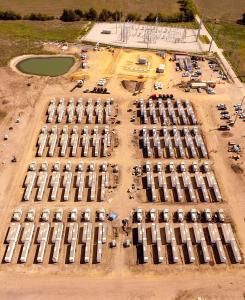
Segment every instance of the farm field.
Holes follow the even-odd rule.
[[[70,1],[66,0],[58,1],[49,1],[51,0],[37,1],[23,0],[19,6],[19,0],[14,0],[10,2],[5,0],[0,0],[0,9],[5,10],[10,9],[22,14],[27,14],[33,12],[39,12],[46,13],[50,15],[59,16],[64,8],[70,9],[74,9],[78,8],[82,10],[87,10],[92,7],[99,11],[103,8],[113,10],[119,10],[125,13],[137,12],[143,16],[147,15],[150,12],[156,13],[157,12],[161,12],[165,14],[171,14],[179,12],[179,5],[177,0],[154,0],[150,2],[146,0],[138,1],[130,1],[122,0],[118,1],[110,0],[106,1],[104,0],[100,1],[96,0],[92,1],[84,0],[86,1],[76,0]]]
[[[199,11],[200,12],[205,14],[206,18],[218,19],[222,19],[235,21],[241,18],[242,13],[245,12],[245,2],[242,0],[232,0],[234,1],[224,0],[217,1],[209,0],[195,0],[195,2]]]

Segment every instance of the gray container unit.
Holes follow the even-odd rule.
[[[67,201],[68,201],[69,197],[70,191],[72,180],[72,172],[68,171],[65,171],[63,183],[64,191],[64,200]]]
[[[67,126],[64,126],[63,129],[60,142],[61,149],[60,153],[61,157],[65,157],[66,153],[66,151],[68,143],[68,130]]]
[[[176,172],[172,172],[171,175],[171,180],[172,188],[175,188],[176,190],[178,201],[181,202],[183,201],[183,195],[179,180],[178,174]]]
[[[4,260],[6,263],[10,263],[12,260],[13,255],[14,251],[19,235],[21,227],[20,223],[11,223],[6,240],[6,241],[8,244],[7,250],[5,255]]]
[[[54,171],[53,170],[50,184],[51,186],[51,200],[54,201],[56,200],[60,181],[60,172],[56,171]]]
[[[78,141],[79,140],[78,136],[77,129],[74,129],[77,127],[74,127],[73,130],[73,132],[71,136],[71,143],[72,151],[71,153],[72,157],[75,157],[77,153]]]
[[[72,263],[75,261],[76,249],[78,234],[78,230],[79,228],[78,223],[71,223],[69,227],[68,238],[68,242],[70,245],[70,251],[68,259],[69,262]]]
[[[185,243],[187,248],[188,254],[188,255],[190,263],[196,262],[195,261],[195,257],[191,240],[189,229],[186,224],[180,224],[180,228],[181,240],[184,245]]]
[[[44,257],[46,246],[48,239],[49,230],[50,226],[49,223],[45,222],[40,224],[39,234],[38,232],[37,242],[39,243],[39,247],[37,257],[37,261],[38,263],[42,263],[44,259]]]
[[[217,250],[218,250],[219,258],[221,263],[225,263],[227,262],[227,258],[226,258],[224,250],[218,230],[217,225],[218,224],[214,224],[210,223],[208,225],[208,230],[210,238],[212,244],[216,244]]]
[[[157,243],[157,238],[156,225],[157,224],[153,223],[151,225],[151,231],[152,243],[155,244]]]
[[[49,148],[48,152],[48,156],[51,157],[55,156],[54,155],[54,153],[57,141],[57,127],[55,126],[53,126],[51,130],[51,132],[48,143]]]
[[[47,112],[48,117],[47,120],[48,123],[52,123],[53,121],[54,116],[56,111],[56,107],[55,100],[51,100],[48,107]]]
[[[182,179],[183,179],[184,187],[188,189],[189,194],[191,202],[192,202],[196,201],[196,197],[193,187],[192,182],[190,176],[187,172],[183,172]]]
[[[206,174],[209,187],[213,189],[216,199],[218,202],[222,201],[222,197],[216,180],[215,176],[213,172],[207,172],[207,174]]]
[[[101,263],[102,259],[102,244],[103,228],[103,224],[101,223],[99,223],[98,232],[97,248],[97,252],[96,261],[97,263]]]
[[[48,136],[47,131],[47,127],[43,127],[40,134],[38,138],[37,145],[38,146],[37,155],[38,157],[42,157],[43,155],[44,150],[46,146]]]
[[[53,253],[52,260],[53,263],[57,263],[59,259],[59,256],[61,245],[63,230],[64,226],[63,223],[55,223],[54,225],[54,229],[52,239],[52,243],[54,243],[54,249]]]
[[[26,188],[25,191],[24,196],[24,200],[26,201],[30,200],[30,196],[33,188],[36,177],[36,172],[34,171],[28,171],[26,179],[24,184]]]
[[[29,252],[30,246],[31,244],[34,231],[34,223],[25,223],[24,227],[24,231],[21,240],[21,242],[24,244],[22,249],[20,258],[20,262],[25,263],[26,263],[28,254]]]
[[[171,246],[173,261],[175,263],[177,263],[179,260],[178,251],[176,241],[174,230],[172,226],[168,223],[167,222],[165,228],[166,240],[167,244],[170,244]]]
[[[77,172],[77,174],[76,187],[78,188],[77,199],[79,201],[81,201],[83,199],[83,195],[85,180],[85,173],[80,171],[81,172]]]
[[[46,171],[40,171],[39,174],[37,182],[38,190],[37,196],[37,200],[41,201],[42,200],[45,188],[48,176],[48,172]]]
[[[87,234],[86,241],[85,250],[84,261],[85,263],[89,263],[90,259],[91,246],[92,240],[92,224],[90,223],[88,223]]]
[[[202,251],[204,262],[204,263],[208,263],[212,260],[211,259],[207,246],[207,245],[203,231],[202,225],[197,223],[194,223],[193,225],[195,240],[197,244],[200,244]]]
[[[162,263],[163,261],[162,245],[161,236],[160,231],[159,224],[156,224],[156,230],[157,242],[156,242],[158,257],[158,263]]]
[[[58,114],[57,121],[59,123],[61,123],[64,115],[65,113],[64,99],[60,99],[57,109],[57,116]]]
[[[209,197],[205,183],[203,178],[200,172],[195,172],[195,180],[198,188],[200,188],[202,192],[204,201],[207,202],[209,201]]]
[[[143,242],[142,240],[143,257],[143,262],[146,263],[148,262],[147,245],[147,242],[146,229],[144,225],[142,225],[142,238]]]
[[[84,106],[82,102],[82,99],[79,99],[77,104],[76,108],[77,122],[80,123],[82,122],[82,120],[84,113]]]

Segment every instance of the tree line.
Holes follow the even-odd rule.
[[[19,14],[12,11],[0,11],[0,20],[21,20],[21,19],[25,20],[42,21],[46,21],[55,19],[55,17],[40,13],[31,13],[27,15],[22,16]]]
[[[138,13],[129,13],[125,15],[120,11],[111,11],[107,9],[102,9],[99,14],[94,8],[91,8],[87,11],[83,11],[79,9],[64,9],[59,19],[64,22],[73,22],[81,20],[96,21],[106,22],[107,21],[123,21],[121,20],[130,21],[161,22],[186,22],[193,21],[196,10],[192,0],[180,0],[180,12],[172,15],[166,15],[159,13],[150,13],[144,18]],[[23,20],[43,21],[52,20],[56,17],[40,13],[32,13],[28,15],[22,16],[12,11],[0,11],[0,20],[18,20],[25,19]]]

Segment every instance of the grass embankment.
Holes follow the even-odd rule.
[[[224,53],[227,58],[232,64],[235,71],[241,80],[245,82],[245,25],[240,25],[233,23],[226,23],[222,23],[216,24],[211,23],[207,23],[207,28],[214,37],[217,43],[220,48],[224,49]]]
[[[77,38],[85,33],[84,27],[88,23],[84,22],[64,23],[58,20],[41,22],[25,21],[0,21],[0,66],[6,65],[11,58],[19,55],[28,54],[44,54],[41,43],[43,41],[56,41],[60,42],[64,41],[69,42],[75,42]]]

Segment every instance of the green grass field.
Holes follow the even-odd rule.
[[[224,53],[233,66],[233,67],[237,74],[244,83],[245,81],[245,25],[240,25],[233,23],[223,23],[217,24],[211,23],[207,23],[207,28],[215,38],[217,43],[220,48],[224,49]]]
[[[160,12],[168,15],[179,12],[179,5],[178,0],[136,0],[132,1],[124,0],[61,0],[57,1],[53,0],[44,0],[40,1],[34,0],[9,0],[11,1],[4,0],[0,0],[0,10],[10,9],[22,14],[27,14],[31,12],[39,12],[46,13],[50,15],[59,16],[64,8],[74,9],[78,8],[82,10],[87,10],[93,6],[98,12],[104,8],[112,10],[120,10],[126,14],[130,12],[136,12],[144,16],[145,16],[151,12],[155,13]]]
[[[20,55],[27,54],[35,54],[44,53],[41,46],[40,41],[58,41],[75,42],[77,38],[85,33],[83,27],[88,23],[84,22],[64,23],[55,19],[54,21],[41,22],[21,21],[0,21],[0,66],[6,65],[9,60],[13,57]]]

